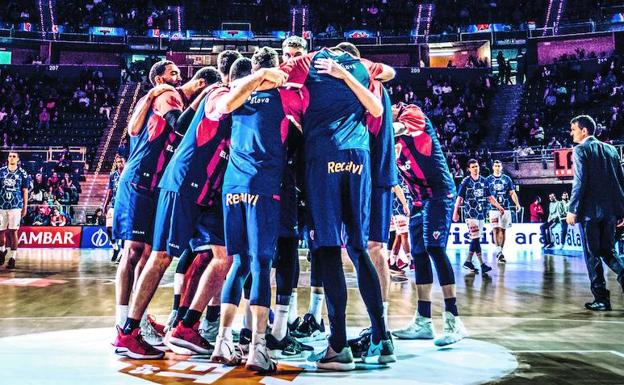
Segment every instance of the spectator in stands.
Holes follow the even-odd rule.
[[[46,226],[50,225],[50,219],[49,215],[46,214],[46,209],[44,206],[40,206],[39,208],[38,206],[36,213],[32,219],[32,225],[39,226]]]
[[[67,173],[71,172],[72,162],[72,156],[68,146],[65,146],[60,156],[58,164],[56,168],[57,171],[60,172]]]
[[[541,203],[541,198],[537,195],[533,203],[531,203],[530,208],[530,222],[533,223],[539,223],[543,222],[544,211],[542,206]]]
[[[39,123],[38,128],[40,131],[48,131],[50,127],[50,115],[46,108],[44,107],[39,114],[38,119],[39,119]]]
[[[57,209],[56,207],[52,209],[52,214],[50,218],[50,225],[53,226],[65,226],[67,222],[67,218],[60,212],[58,208]]]
[[[52,188],[52,190],[48,190],[49,193],[53,196],[54,196],[54,192],[57,190],[60,185],[61,181],[58,176],[58,172],[53,172],[51,176],[48,178],[47,183],[48,189]]]
[[[502,51],[499,51],[496,58],[498,67],[498,76],[499,84],[503,85],[504,83],[505,85],[506,66],[506,62],[503,54]]]
[[[105,226],[106,222],[106,217],[103,212],[102,208],[97,208],[89,224],[93,225],[104,226]]]

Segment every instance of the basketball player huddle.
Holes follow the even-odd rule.
[[[113,238],[124,242],[116,277],[116,324],[115,352],[133,359],[161,359],[164,355],[163,344],[175,353],[209,355],[213,362],[242,366],[259,373],[275,372],[277,359],[306,355],[322,370],[353,371],[357,359],[369,364],[387,365],[396,361],[393,339],[431,339],[438,347],[456,343],[468,335],[458,314],[453,269],[445,250],[457,192],[433,125],[416,105],[392,104],[383,84],[396,76],[393,68],[361,58],[358,49],[349,43],[308,53],[306,40],[293,36],[283,42],[282,64],[276,50],[263,46],[249,59],[232,50],[219,53],[217,67],[204,67],[183,85],[178,67],[171,61],[156,62],[148,75],[153,88],[138,102],[129,122],[130,153],[117,180],[112,224]],[[403,196],[402,182],[411,199],[401,198],[404,227],[408,227],[418,292],[417,311],[411,323],[390,333],[387,323],[390,276],[383,248],[389,237],[394,195]],[[370,317],[370,326],[355,339],[347,340],[346,323],[347,289],[341,255],[344,247],[355,267],[359,289]],[[174,258],[179,258],[174,279],[173,309],[166,325],[161,325],[145,312],[163,276]],[[310,247],[311,281],[310,308],[301,320],[296,312],[299,271],[298,247],[301,233]],[[432,260],[444,296],[443,331],[436,334],[431,320]],[[242,330],[233,330],[234,320],[244,295],[244,324]],[[320,314],[324,300],[327,304],[330,332],[328,337]],[[271,268],[275,268],[276,291],[275,308],[271,310]],[[316,354],[308,343],[327,338],[327,347]]]

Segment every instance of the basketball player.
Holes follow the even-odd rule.
[[[409,219],[411,215],[411,209],[413,206],[413,200],[409,188],[401,176],[399,179],[399,185],[393,188],[394,194],[392,212],[396,235],[392,246],[389,260],[390,270],[400,276],[404,276],[404,271],[397,266],[401,247],[407,257],[411,258],[411,250],[409,236]],[[400,155],[402,146],[398,144],[394,146],[397,159]],[[397,280],[403,281],[402,277]]]
[[[503,214],[493,206],[489,212],[489,218],[492,226],[495,244],[496,244],[496,256],[498,263],[506,263],[503,251],[506,230],[512,225],[510,196],[518,213],[521,209],[518,197],[515,191],[515,187],[510,177],[502,173],[502,162],[496,159],[493,163],[493,174],[486,178],[486,182],[489,190],[489,194],[495,198],[496,200],[505,210]]]
[[[116,155],[114,162],[114,168],[109,177],[109,181],[105,199],[103,206],[103,210],[106,214],[106,230],[110,240],[113,250],[113,254],[110,262],[116,262],[120,249],[118,241],[114,239],[112,229],[113,225],[114,207],[116,192],[119,185],[119,178],[123,170],[125,163],[125,159],[120,155]]]
[[[201,277],[204,271],[212,257],[212,249],[216,248],[225,254],[222,231],[218,231],[216,236],[214,230],[223,228],[221,209],[219,208],[214,211],[214,216],[201,216],[197,222],[195,232],[187,248],[182,254],[178,262],[174,276],[174,284],[173,288],[174,296],[172,312],[167,321],[168,329],[173,329],[184,317],[190,303],[179,309],[182,296],[182,287],[196,288],[199,282],[186,282],[185,276],[190,268],[194,270],[201,266],[205,267],[196,272],[192,272],[194,277]],[[200,334],[210,342],[214,342],[214,338],[218,329],[218,319],[220,304],[220,294],[209,300],[214,304],[207,307],[207,319],[200,327]],[[217,56],[217,69],[224,87],[229,83],[229,71],[234,62],[243,55],[233,50],[224,50]],[[181,157],[179,161],[183,168],[176,172],[189,172],[185,167],[189,157],[195,156],[194,151],[205,152],[201,157],[206,157],[214,146],[210,147],[210,143],[206,143],[200,148],[192,149],[193,142],[188,138],[186,144],[188,148]],[[212,177],[208,175],[202,177],[208,181],[216,181],[214,195],[220,197],[220,191],[222,179],[229,155],[229,144],[227,149],[219,159],[226,162],[215,168],[217,172]],[[222,123],[221,130],[225,130],[228,138],[231,131],[229,120],[225,119]],[[195,295],[195,290],[183,293],[188,300],[192,300]],[[197,173],[204,169],[208,170],[197,165],[193,172]],[[209,125],[209,119],[202,124]],[[220,206],[220,200],[213,202]],[[203,119],[207,119],[204,112]],[[218,137],[214,142],[218,144]],[[211,246],[214,241],[219,242]],[[216,148],[220,151],[225,149]]]
[[[475,253],[481,266],[481,273],[485,274],[493,269],[483,261],[480,241],[482,228],[485,220],[487,201],[503,215],[505,210],[490,193],[486,179],[480,175],[479,161],[471,158],[468,162],[468,170],[470,174],[463,179],[460,185],[453,213],[453,222],[459,221],[459,208],[463,207],[464,216],[468,229],[471,240],[468,256],[462,267],[477,275],[479,271],[472,262],[472,258]]]
[[[446,252],[446,246],[449,232],[455,186],[435,130],[430,121],[417,106],[400,103],[392,108],[397,144],[401,146],[401,151],[397,161],[402,177],[406,182],[414,199],[422,201],[422,214],[413,216],[410,221],[410,236],[418,296],[417,311],[411,323],[405,327],[393,332],[394,337],[405,339],[435,339],[433,343],[439,347],[455,343],[466,337],[467,333],[459,316],[456,300],[455,282],[453,269]],[[445,310],[443,314],[443,334],[435,338],[431,316],[431,295],[433,276],[431,260],[433,260],[444,297]]]
[[[185,132],[195,112],[200,94],[206,87],[206,80],[201,76],[207,73],[199,71],[193,78],[178,89],[170,88],[179,84],[181,79],[178,67],[171,61],[161,61],[153,64],[149,77],[151,82],[155,87],[137,104],[137,108],[131,117],[128,129],[130,137],[130,154],[119,180],[113,224],[113,232],[115,239],[125,240],[123,255],[117,271],[116,282],[117,319],[118,337],[114,344],[118,353],[127,355],[132,358],[155,358],[162,355],[160,351],[155,352],[149,343],[158,344],[162,343],[162,337],[143,313],[146,308],[134,300],[132,305],[142,310],[140,314],[129,312],[128,304],[136,275],[138,277],[151,251],[154,219],[158,194],[157,187],[163,172],[173,153],[173,146],[176,136]],[[153,292],[140,292],[136,289],[134,293],[134,297],[151,297]],[[138,325],[141,324],[146,342],[139,335]],[[125,328],[127,341],[123,342],[121,326]],[[185,107],[193,99],[193,105]],[[137,279],[137,286],[141,283]]]
[[[375,79],[381,76],[385,66],[377,65],[364,60],[363,62],[371,72],[369,89],[382,101],[384,112],[381,117],[376,118],[369,114],[366,123],[369,132],[370,140],[371,194],[369,237],[367,249],[380,281],[383,305],[384,319],[387,319],[388,307],[387,297],[390,284],[390,274],[386,259],[383,253],[384,244],[388,242],[389,236],[390,218],[392,214],[392,188],[399,184],[394,147],[394,135],[392,123],[391,104],[390,97],[381,82]],[[348,53],[357,58],[361,58],[360,52],[355,45],[347,42],[339,43],[336,48]],[[347,247],[350,257],[356,266],[358,262],[357,252]],[[360,342],[368,342],[366,335],[370,329],[360,335],[365,338]],[[392,72],[392,76],[383,80],[391,80],[395,71],[389,67]],[[350,344],[353,350],[352,340]]]
[[[324,49],[292,60],[281,67],[289,73],[288,83],[307,87],[310,97],[303,127],[305,145],[306,167],[305,188],[310,217],[308,230],[313,252],[312,260],[317,259],[322,267],[322,278],[327,299],[329,315],[332,331],[327,349],[319,354],[309,357],[319,368],[334,370],[353,370],[355,366],[351,349],[347,344],[345,319],[346,301],[346,286],[340,251],[342,227],[344,223],[348,239],[348,244],[357,263],[359,288],[371,316],[372,326],[371,342],[367,351],[363,353],[364,360],[371,362],[391,362],[395,360],[391,340],[385,326],[379,279],[367,252],[369,211],[370,205],[370,163],[368,131],[363,123],[365,110],[376,118],[383,114],[383,104],[369,89],[370,77],[368,69],[360,60],[343,51]]]
[[[323,321],[321,317],[324,299],[324,292],[319,270],[317,263],[316,264],[310,256],[311,265],[310,278],[310,297],[308,310],[301,320],[297,318],[297,290],[293,289],[290,301],[289,310],[288,323],[292,329],[292,336],[301,342],[310,342],[323,339],[325,338],[325,330]],[[299,57],[308,54],[307,41],[301,37],[297,36],[291,36],[282,42],[282,60],[284,63],[293,58]],[[293,288],[296,287],[295,283],[298,279],[298,270],[295,278],[293,276]],[[296,165],[298,167],[303,169],[302,165]],[[298,159],[302,164],[302,159]]]
[[[0,168],[0,229],[6,242],[7,251],[8,261],[6,267],[8,269],[14,269],[16,265],[17,252],[18,246],[18,231],[22,218],[26,215],[28,199],[28,189],[30,184],[29,177],[26,171],[18,165],[19,157],[18,153],[14,151],[8,152],[7,165]],[[0,257],[0,265],[4,265],[5,260],[4,252]]]
[[[291,120],[300,125],[303,108],[302,91],[279,88],[287,79],[287,75],[278,69],[278,54],[273,48],[263,47],[255,52],[251,60],[252,74],[240,80],[251,79],[250,83],[237,84],[223,100],[221,113],[230,113],[232,118],[232,140],[230,160],[224,177],[223,190],[224,220],[227,252],[234,256],[234,262],[223,287],[220,329],[212,359],[216,361],[228,360],[222,353],[229,354],[230,332],[247,276],[251,275],[251,286],[249,302],[252,315],[252,335],[246,369],[267,374],[276,370],[276,363],[271,360],[267,347],[267,337],[266,333],[271,299],[270,278],[271,265],[274,258],[280,223],[280,189],[285,163],[284,143]],[[291,291],[290,287],[286,296],[290,297]]]

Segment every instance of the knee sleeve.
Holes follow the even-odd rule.
[[[191,250],[187,248],[184,251],[180,257],[176,268],[176,273],[181,274],[186,274],[187,271],[193,261],[194,261],[196,254],[191,251]],[[212,253],[211,250],[210,253]]]
[[[289,296],[292,294],[293,284],[298,278],[298,259],[297,238],[283,238],[279,237],[277,245],[277,258],[274,266],[276,270],[276,291],[278,296]]]
[[[268,257],[253,257],[251,263],[251,274],[252,278],[250,298],[250,304],[259,306],[270,307],[271,298],[270,277],[272,262],[272,257]],[[290,295],[291,289],[289,289],[288,295]]]
[[[323,287],[323,277],[322,268],[320,262],[319,252],[315,250],[316,251],[311,251],[310,264],[311,264],[310,269],[310,285],[313,287]]]
[[[232,304],[237,306],[240,302],[244,281],[249,274],[250,266],[249,256],[234,255],[233,264],[227,276],[222,289],[221,302]]]
[[[251,274],[248,274],[244,282],[243,291],[244,289],[244,298],[248,300],[250,299],[251,288],[252,282],[252,278]]]
[[[427,250],[428,253],[435,265],[438,278],[440,285],[443,286],[453,284],[455,284],[455,281],[453,269],[449,259],[446,253],[445,248],[441,247],[428,247]]]
[[[433,275],[431,263],[429,256],[426,252],[418,253],[412,254],[415,266],[415,279],[417,285],[432,284],[433,282]]]
[[[469,250],[470,252],[474,252],[480,254],[482,250],[481,249],[480,240],[478,239],[472,239],[470,243]]]

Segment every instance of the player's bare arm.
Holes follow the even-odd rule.
[[[358,99],[370,114],[374,117],[380,117],[383,112],[383,106],[380,99],[375,96],[372,92],[365,87],[348,71],[333,60],[321,58],[321,59],[316,60],[314,65],[320,74],[326,74],[334,77],[338,79],[342,79],[346,84],[354,93]]]
[[[262,83],[270,83],[275,88],[282,86],[286,81],[288,77],[286,73],[276,68],[263,68],[235,82],[231,91],[222,97],[217,104],[216,111],[221,114],[228,114],[243,105],[252,92],[258,88]]]
[[[459,209],[463,203],[463,198],[460,196],[458,196],[455,203],[453,214],[453,220],[454,222],[458,222],[459,220]]]
[[[161,84],[152,88],[137,106],[133,112],[128,125],[128,132],[130,136],[137,136],[143,127],[145,120],[155,98],[168,91],[175,91],[175,88],[167,84]]]
[[[406,216],[410,216],[410,209],[408,205],[408,203],[405,197],[404,193],[402,189],[399,185],[397,185],[392,187],[393,192],[397,197],[401,203],[402,204],[403,212]]]

